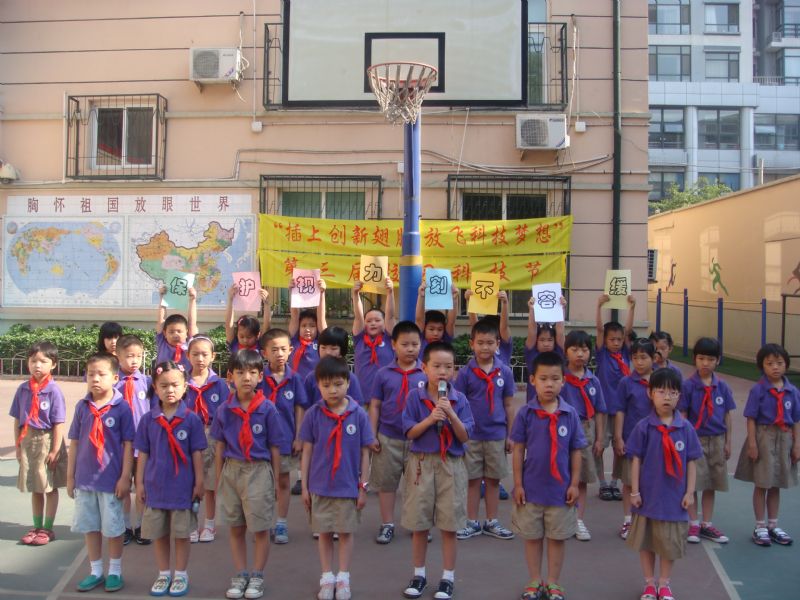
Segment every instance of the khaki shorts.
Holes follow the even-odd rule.
[[[636,551],[646,551],[654,553],[663,559],[674,560],[681,558],[685,555],[686,541],[688,530],[688,521],[666,521],[651,519],[639,514],[634,514],[630,531],[626,543]]]
[[[442,461],[438,453],[430,454],[411,452],[405,470],[405,491],[401,524],[410,531],[425,531],[435,527],[444,531],[456,531],[465,525],[466,519],[467,476],[463,458],[448,455],[446,461]]]
[[[143,537],[149,539],[159,539],[170,535],[176,539],[188,539],[191,532],[197,530],[197,516],[191,509],[175,510],[159,509],[146,507],[143,515],[141,527]]]
[[[217,508],[220,521],[232,527],[246,526],[248,531],[255,532],[265,531],[273,527],[275,503],[275,484],[272,466],[269,461],[245,462],[229,458],[225,460],[217,487]]]
[[[282,475],[290,473],[294,470],[298,469],[299,462],[298,457],[291,455],[284,455],[280,454],[280,465],[279,474]]]
[[[43,430],[29,427],[26,434],[21,443],[21,455],[17,483],[18,489],[23,492],[46,493],[66,486],[67,461],[68,462],[66,446],[63,442],[54,469],[50,469],[46,463],[46,458],[50,451],[52,440],[52,430]]]
[[[703,436],[698,437],[703,451],[703,456],[696,461],[696,490],[701,491],[705,490],[728,491],[728,484],[727,463],[724,450],[725,442],[725,435]]]
[[[469,440],[466,444],[466,449],[464,461],[469,480],[484,478],[501,480],[509,474],[508,460],[505,451],[505,440],[480,441],[476,440]]]
[[[215,465],[216,441],[210,435],[210,429],[206,429],[207,448],[202,452],[203,461],[204,483],[204,487],[206,491],[214,491],[216,488],[216,472]]]
[[[316,533],[354,533],[360,522],[360,511],[356,507],[356,499],[349,498],[330,497],[311,494],[311,517],[310,522],[312,531]]]
[[[604,448],[608,448],[611,444],[613,436],[614,423],[615,417],[604,413],[596,414],[596,418],[603,419],[605,427],[604,428],[604,436],[602,442]]]
[[[740,480],[752,482],[759,488],[769,488],[773,487],[786,488],[797,486],[798,482],[797,464],[792,464],[790,455],[793,439],[791,430],[785,432],[775,425],[766,425],[758,424],[756,428],[756,440],[758,448],[758,460],[754,462],[747,457],[747,439],[743,444],[734,477]]]
[[[408,459],[410,442],[406,440],[400,440],[388,437],[381,433],[377,433],[377,439],[381,447],[381,452],[371,454],[371,466],[369,484],[371,488],[379,492],[396,492]]]
[[[524,539],[533,540],[538,540],[545,537],[555,540],[564,540],[574,536],[577,528],[577,513],[574,506],[549,506],[528,502],[521,506],[514,504],[511,517],[511,529]]]
[[[597,481],[596,473],[593,450],[596,436],[595,431],[596,426],[594,418],[593,419],[583,420],[582,425],[584,434],[588,443],[586,447],[581,450],[581,460],[580,483],[593,483]]]
[[[612,479],[620,479],[623,485],[631,486],[631,471],[632,459],[626,456],[621,457],[615,454],[614,459],[612,475]]]

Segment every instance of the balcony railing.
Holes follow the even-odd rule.
[[[767,86],[781,86],[785,85],[784,76],[753,76],[753,82],[759,84]]]
[[[780,42],[784,38],[800,38],[800,23],[785,23],[778,26],[777,30],[773,32],[773,42]]]

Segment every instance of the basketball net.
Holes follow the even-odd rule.
[[[437,79],[438,72],[435,67],[423,63],[409,62],[394,62],[372,65],[367,70],[367,74],[370,85],[386,118],[394,124],[404,123],[409,124],[415,123],[420,113],[422,103],[425,96]]]

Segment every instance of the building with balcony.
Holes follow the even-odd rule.
[[[672,183],[683,189],[694,184],[702,177],[723,182],[734,191],[800,173],[800,0],[649,0],[649,99],[652,115],[649,138],[650,200],[655,201],[665,197]]]

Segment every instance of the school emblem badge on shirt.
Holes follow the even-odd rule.
[[[568,428],[564,425],[563,425],[558,428],[558,435],[561,437],[566,437],[568,433]]]
[[[188,435],[186,430],[182,429],[177,432],[176,437],[178,440],[183,441],[187,439]]]
[[[140,400],[144,400],[146,397],[146,391],[142,390],[140,390],[137,395]]]
[[[294,395],[293,391],[289,390],[288,390],[284,392],[284,397],[288,400],[292,400],[294,396]]]
[[[596,389],[593,387],[588,387],[587,389],[590,396],[595,396],[596,393]]]
[[[219,398],[219,395],[215,393],[210,396],[210,401],[214,403],[218,402]]]
[[[252,430],[254,434],[259,434],[263,431],[263,427],[262,425],[257,423],[252,426]]]
[[[348,435],[353,435],[356,433],[357,429],[355,424],[352,423],[347,425],[345,429]]]
[[[504,386],[504,381],[502,378],[498,378],[497,383],[498,386],[500,387]]]
[[[715,399],[715,403],[719,406],[722,406],[724,402],[724,400],[721,396],[717,396]]]
[[[49,409],[50,406],[48,401],[44,400],[42,401],[40,401],[39,405],[40,409],[45,411]]]
[[[113,428],[115,424],[115,418],[110,416],[105,419],[104,424],[109,428]]]
[[[426,382],[422,380],[420,381],[418,381],[417,386],[418,384],[418,388],[422,389],[425,385]]]
[[[679,450],[679,452],[684,450],[685,446],[684,442],[681,440],[680,440],[675,443],[675,447],[678,452]]]

